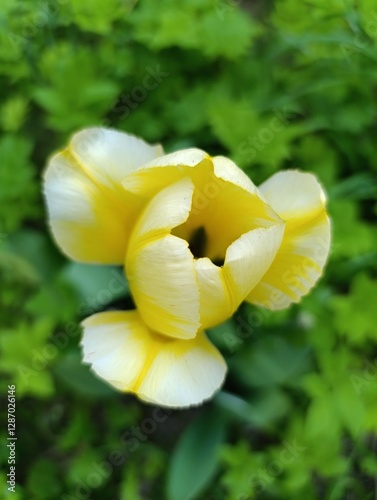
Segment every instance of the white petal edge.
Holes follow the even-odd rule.
[[[326,197],[321,185],[313,174],[293,170],[277,173],[260,186],[261,191],[266,199],[286,222],[286,231],[279,251],[269,270],[247,298],[248,302],[274,310],[284,309],[293,303],[299,302],[302,296],[308,293],[320,277],[329,254],[331,242],[331,225],[325,209]]]
[[[199,405],[212,397],[220,388],[224,381],[227,369],[225,361],[215,347],[210,342],[204,332],[199,332],[194,340],[176,340],[182,344],[190,341],[192,348],[186,348],[182,354],[178,357],[172,352],[167,349],[162,349],[155,359],[148,374],[139,388],[141,398],[147,401],[156,404],[179,408]],[[165,383],[160,383],[159,380],[165,380]]]
[[[311,173],[301,172],[297,170],[287,170],[276,173],[259,186],[259,189],[267,201],[282,219],[301,218],[305,213],[316,212],[322,209],[326,202],[326,196],[320,184],[315,176]]]
[[[209,155],[200,149],[194,148],[188,148],[156,158],[143,165],[138,169],[130,173],[123,178],[122,183],[124,190],[147,197],[153,196],[157,192],[165,187],[172,182],[178,181],[182,176],[182,174],[187,175],[182,169],[187,167],[191,168],[195,167],[204,161],[210,161]],[[153,183],[148,182],[153,175]],[[170,171],[165,172],[162,170],[166,168]],[[165,178],[169,174],[169,179]]]
[[[51,158],[47,169],[44,175],[44,191],[51,230],[56,243],[69,258],[82,262],[108,264],[121,264],[124,259],[127,235],[125,229],[125,220],[115,203],[103,194],[94,182],[86,176],[82,170],[76,168],[64,154],[58,153]]]
[[[214,156],[212,160],[214,167],[214,172],[215,176],[225,181],[235,185],[254,195],[259,195],[258,189],[247,175],[231,160],[223,156]]]
[[[79,163],[88,176],[105,185],[110,186],[115,183],[120,184],[121,180],[129,173],[150,161],[163,155],[163,150],[161,145],[150,145],[142,139],[130,134],[116,130],[98,127],[84,129],[72,136],[68,149]]]

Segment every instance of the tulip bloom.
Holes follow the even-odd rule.
[[[314,285],[321,273],[329,250],[330,230],[323,191],[313,175],[296,171],[286,171],[275,175],[258,188],[232,161],[223,157],[211,157],[203,151],[193,148],[166,155],[160,146],[152,146],[128,134],[105,129],[87,129],[75,135],[66,149],[51,158],[45,174],[45,191],[52,232],[58,244],[68,256],[81,262],[123,265],[138,311],[98,313],[83,321],[84,333],[82,342],[85,359],[97,374],[119,389],[136,393],[141,399],[161,405],[180,407],[198,404],[209,397],[222,385],[227,366],[220,354],[203,332],[229,318],[244,300],[273,309],[279,309],[299,300]]]

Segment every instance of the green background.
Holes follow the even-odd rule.
[[[377,99],[377,7],[374,0],[251,1],[217,0],[139,0],[52,0],[48,1],[2,0],[0,8],[0,74],[1,96],[0,123],[0,370],[1,374],[0,497],[6,499],[202,499],[373,500],[376,494],[377,440],[376,215],[377,183],[376,137]],[[244,304],[232,319],[209,333],[228,361],[229,373],[223,391],[205,406],[185,411],[157,410],[105,385],[80,363],[80,322],[86,315],[112,307],[131,308],[131,302],[119,269],[87,266],[67,261],[50,238],[41,192],[41,174],[50,154],[64,145],[75,130],[89,125],[105,125],[137,134],[151,142],[161,142],[167,151],[193,146],[233,158],[257,184],[284,167],[315,172],[327,191],[333,226],[332,252],[323,278],[309,296],[288,310],[272,314]],[[8,383],[17,385],[17,493],[7,493],[6,399]]]

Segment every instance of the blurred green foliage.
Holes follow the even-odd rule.
[[[99,1],[85,0],[3,0],[0,5],[0,81],[2,89],[0,115],[0,347],[1,395],[6,396],[8,383],[17,385],[17,493],[7,491],[8,449],[0,448],[0,497],[6,499],[110,499],[133,500],[154,499],[183,500],[194,499],[369,500],[376,496],[377,450],[377,334],[375,305],[377,293],[377,157],[376,153],[377,83],[377,8],[373,0],[271,0],[267,1],[209,0],[121,0]],[[209,333],[230,364],[224,390],[203,407],[187,411],[156,409],[110,389],[81,364],[79,351],[80,319],[109,307],[132,308],[132,302],[117,269],[69,263],[59,252],[49,236],[40,189],[40,176],[47,159],[78,128],[91,125],[113,126],[162,143],[167,151],[192,146],[232,157],[258,184],[283,167],[314,171],[327,189],[333,225],[332,254],[324,276],[315,290],[298,305],[276,314],[243,305],[233,318]],[[0,441],[6,442],[6,398],[1,406]],[[109,287],[116,276],[118,286]]]

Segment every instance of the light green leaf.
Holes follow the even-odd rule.
[[[352,283],[350,293],[346,295],[338,295],[333,297],[331,301],[331,308],[335,314],[334,322],[340,334],[348,339],[352,344],[362,345],[369,339],[375,341],[377,340],[376,327],[376,310],[375,305],[371,297],[377,297],[377,281],[364,274],[358,274]]]

